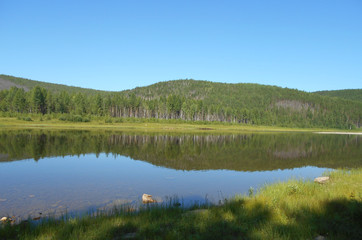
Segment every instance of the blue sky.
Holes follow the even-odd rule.
[[[362,0],[335,1],[331,0],[275,1],[189,1],[185,0],[153,1],[122,0],[116,1],[34,1],[0,0],[0,73],[42,81],[105,90],[121,90],[148,85],[161,81],[187,78],[230,83],[248,82],[280,86],[308,91],[356,88],[362,88]]]

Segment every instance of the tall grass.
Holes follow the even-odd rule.
[[[168,204],[156,205],[146,205],[138,211],[133,211],[131,207],[116,209],[111,213],[105,214],[88,215],[80,218],[68,218],[64,220],[49,219],[38,222],[23,222],[16,225],[4,224],[0,229],[0,239],[121,239],[125,238],[132,239],[313,239],[320,235],[329,239],[361,239],[362,233],[362,168],[353,170],[340,170],[327,173],[330,177],[330,181],[322,185],[309,181],[293,180],[265,186],[256,193],[249,196],[237,196],[231,199],[226,199],[222,205],[206,205],[189,208],[178,207],[170,200]]]

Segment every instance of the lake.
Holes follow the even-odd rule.
[[[237,194],[247,194],[250,188],[258,189],[266,184],[293,178],[309,180],[319,176],[327,170],[339,168],[351,168],[362,167],[362,149],[361,144],[362,136],[348,135],[324,135],[308,133],[253,133],[220,135],[214,134],[148,134],[102,131],[82,131],[9,130],[0,132],[0,216],[35,217],[39,215],[80,214],[127,204],[134,206],[141,204],[141,197],[143,193],[151,194],[160,202],[166,201],[170,198],[178,198],[184,205],[207,202],[218,203]]]

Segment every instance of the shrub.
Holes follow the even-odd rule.
[[[33,121],[30,117],[26,117],[22,119],[25,121]]]
[[[123,121],[123,119],[121,118],[116,118],[115,121],[115,123],[122,123]]]
[[[70,121],[77,122],[83,122],[83,120],[82,116],[78,115],[75,115],[70,117]]]
[[[83,122],[90,122],[91,121],[89,117],[83,117]]]
[[[59,120],[63,121],[78,122],[90,122],[90,118],[88,117],[83,116],[83,117],[80,115],[63,115],[59,117]]]
[[[105,123],[112,123],[113,122],[111,118],[107,118],[106,120],[105,118]]]
[[[63,115],[59,117],[59,120],[63,121],[67,121],[67,120],[66,116]]]

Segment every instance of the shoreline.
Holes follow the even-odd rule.
[[[339,132],[333,131],[335,132],[315,132],[313,133],[320,134],[331,134],[346,135],[362,135],[362,132],[344,132],[346,131]]]
[[[218,133],[243,133],[247,132],[252,133],[256,132],[265,133],[299,132],[323,134],[351,134],[362,135],[362,129],[359,131],[350,132],[341,129],[305,128],[281,127],[257,125],[250,125],[227,123],[218,123],[212,122],[208,123],[198,122],[182,122],[162,120],[157,122],[148,121],[143,119],[132,120],[119,123],[105,123],[104,121],[96,120],[89,122],[75,122],[61,121],[57,119],[47,120],[41,120],[35,119],[31,121],[26,121],[8,117],[2,117],[0,120],[0,129],[8,130],[21,129],[31,129],[68,130],[105,130],[143,132],[154,132],[177,133]]]
[[[285,182],[274,183],[263,187],[254,194],[253,190],[249,191],[249,196],[241,195],[225,200],[219,205],[199,205],[188,208],[181,207],[175,202],[171,201],[163,205],[145,204],[141,211],[135,211],[131,208],[117,209],[107,214],[86,215],[82,217],[76,217],[64,216],[63,220],[49,219],[40,219],[24,221],[19,224],[0,223],[0,239],[157,239],[223,239],[232,239],[236,237],[250,239],[315,239],[320,236],[324,239],[356,239],[361,236],[360,217],[362,210],[362,169],[353,169],[351,170],[338,170],[324,173],[331,178],[326,183],[320,184],[311,181],[295,180],[291,179]]]

